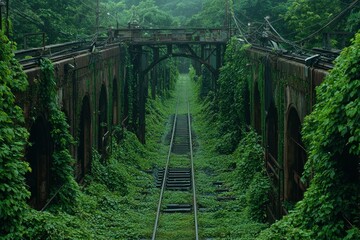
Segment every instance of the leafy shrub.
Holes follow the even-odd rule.
[[[216,103],[218,104],[219,112],[218,130],[221,140],[216,148],[220,154],[229,154],[235,150],[240,139],[242,131],[244,131],[246,124],[245,107],[247,103],[245,98],[247,89],[247,80],[249,73],[247,65],[248,62],[245,50],[250,46],[248,45],[240,45],[237,39],[233,38],[227,46],[225,57],[225,64],[220,70],[220,75],[218,81],[218,86],[219,90],[216,94]]]
[[[13,50],[15,50],[12,43],[4,36],[2,31],[0,31],[0,96],[1,100],[0,107],[0,223],[0,234],[3,239],[15,239],[21,237],[21,233],[24,229],[22,223],[24,214],[27,207],[26,200],[30,195],[25,185],[25,174],[29,169],[29,165],[23,160],[24,148],[29,135],[28,131],[24,127],[24,118],[22,109],[15,104],[15,92],[24,91],[28,85],[25,74],[22,70],[20,65],[14,58]]]
[[[255,131],[251,130],[243,134],[243,138],[240,142],[234,154],[236,161],[236,168],[233,173],[236,177],[236,178],[242,180],[235,183],[239,190],[240,189],[246,191],[251,183],[255,175],[260,172],[264,169],[263,156],[263,150],[260,144],[260,138]]]
[[[359,217],[360,207],[360,185],[357,166],[359,165],[360,145],[360,67],[359,63],[360,55],[360,34],[358,33],[350,47],[344,49],[336,61],[335,67],[324,81],[317,89],[317,103],[313,111],[305,120],[303,131],[304,139],[310,149],[308,160],[305,166],[305,179],[311,183],[304,195],[304,199],[297,204],[294,211],[262,233],[259,239],[360,239],[360,233],[359,229],[360,223]],[[344,216],[352,222],[352,227],[347,226]]]
[[[266,211],[266,205],[268,202],[268,194],[270,190],[270,184],[269,179],[264,171],[255,173],[246,193],[247,207],[247,213],[250,218],[257,222],[265,222],[267,218],[265,213]]]
[[[52,62],[48,59],[42,59],[40,63],[42,74],[39,90],[40,100],[44,111],[48,113],[51,130],[51,137],[54,143],[54,150],[52,156],[51,168],[54,185],[51,190],[53,194],[60,189],[56,197],[57,201],[61,202],[63,208],[68,211],[72,211],[72,207],[76,205],[76,201],[79,189],[73,175],[73,166],[75,161],[71,155],[69,149],[75,142],[69,130],[69,124],[67,123],[65,113],[61,111],[60,107],[57,100],[57,94],[56,83],[54,73],[54,68]]]

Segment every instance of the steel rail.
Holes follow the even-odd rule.
[[[190,113],[190,104],[188,100],[188,119],[189,137],[190,156],[191,164],[191,169],[192,181],[193,199],[194,218],[195,230],[195,239],[197,240],[199,239],[198,226],[197,210],[197,206],[195,182],[195,177],[194,162],[193,157],[192,138],[191,120]]]
[[[176,111],[175,113],[173,125],[172,132],[169,149],[167,157],[166,166],[165,166],[163,178],[161,190],[158,204],[156,217],[153,230],[152,240],[155,240],[160,216],[162,200],[164,192],[166,185],[166,180],[169,166],[170,158],[172,150],[175,133],[177,119],[178,111],[178,103],[177,101],[176,107]]]

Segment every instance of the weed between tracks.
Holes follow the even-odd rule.
[[[194,218],[192,213],[174,213],[170,214],[162,214],[157,237],[157,239],[166,240],[189,240],[194,239],[195,234],[194,225]]]
[[[170,168],[178,168],[176,167],[183,168],[191,168],[190,163],[191,165],[189,155],[183,155],[171,154],[170,159]]]
[[[197,137],[197,145],[194,158],[196,173],[197,200],[199,207],[199,215],[198,213],[200,239],[255,239],[260,231],[268,227],[263,210],[264,202],[267,198],[266,194],[269,188],[268,180],[264,176],[262,158],[262,149],[257,135],[251,131],[245,134],[237,149],[233,154],[227,155],[218,154],[215,150],[215,146],[219,143],[219,135],[217,126],[211,121],[212,117],[208,116],[207,105],[193,100],[192,104],[193,125],[193,129]]]
[[[243,143],[247,146],[234,154],[226,156],[216,154],[213,149],[217,141],[214,127],[209,124],[207,118],[201,110],[204,106],[197,103],[193,83],[185,76],[180,76],[174,98],[167,100],[147,101],[147,142],[145,146],[140,144],[132,133],[124,132],[121,139],[112,146],[112,154],[105,163],[101,163],[96,153],[92,163],[92,174],[87,177],[72,208],[74,212],[65,212],[61,203],[55,204],[45,212],[29,211],[26,221],[27,231],[23,237],[27,239],[151,239],[159,191],[154,186],[154,177],[148,170],[164,167],[168,150],[166,142],[166,134],[171,128],[171,115],[177,100],[184,98],[184,93],[190,97],[190,105],[193,115],[194,129],[197,134],[197,149],[195,153],[195,162],[199,212],[199,230],[201,239],[252,239],[268,225],[252,219],[251,210],[255,207],[249,207],[249,201],[254,199],[254,195],[240,184],[246,175],[241,176],[241,171],[233,167],[245,161],[241,156],[251,151],[256,152],[256,144],[249,139]],[[158,239],[194,239],[193,214],[175,213],[161,215]],[[164,194],[164,203],[191,203],[192,194],[188,192],[174,192],[170,195]],[[184,161],[190,163],[187,155],[176,155],[172,154],[171,167],[182,167]],[[185,113],[187,105],[180,101],[179,106],[179,113]],[[264,186],[255,181],[255,188]],[[253,182],[246,184],[252,186]],[[255,146],[253,150],[250,146]]]
[[[216,126],[211,123],[206,113],[206,105],[197,102],[195,84],[183,75],[177,84],[178,88],[176,94],[183,95],[185,91],[190,100],[190,107],[193,118],[193,130],[197,134],[196,150],[194,154],[197,200],[199,209],[198,220],[200,239],[255,239],[260,231],[268,227],[264,220],[263,208],[265,195],[269,186],[267,180],[263,178],[262,165],[262,150],[259,144],[257,135],[253,132],[248,132],[235,152],[230,155],[220,155],[215,152],[215,147],[219,140]],[[193,215],[189,214],[161,214],[158,239],[194,239]],[[191,203],[192,194],[188,192],[178,192],[164,195],[164,203]],[[170,163],[172,167],[183,167],[185,161],[190,162],[187,155],[178,155],[172,154]],[[180,112],[185,110],[185,104],[179,102]]]

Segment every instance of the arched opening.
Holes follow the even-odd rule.
[[[79,140],[77,162],[76,177],[78,181],[81,181],[85,175],[91,168],[91,118],[90,101],[88,96],[85,96],[82,101],[79,129]]]
[[[191,54],[181,53],[170,53],[172,54],[167,54],[157,59],[150,64],[149,65],[145,70],[144,68],[143,74],[145,75],[158,64],[161,62],[170,58],[176,57],[180,57],[192,59],[201,64],[205,67],[215,76],[217,76],[217,71],[210,63],[199,57]]]
[[[272,221],[280,218],[281,214],[280,196],[281,192],[280,183],[280,172],[281,168],[278,159],[278,121],[277,110],[273,100],[270,105],[266,119],[266,166],[267,172],[272,182],[273,189],[269,194],[270,203],[270,207],[269,211],[272,217]]]
[[[118,93],[117,82],[115,78],[113,81],[113,90],[112,97],[113,101],[112,108],[112,123],[113,125],[117,125],[118,123],[119,105],[118,102]]]
[[[274,102],[271,102],[268,112],[267,118],[266,121],[267,143],[268,153],[272,159],[277,160],[278,154],[278,124],[277,110],[275,107]]]
[[[99,103],[99,108],[98,115],[99,113],[98,120],[98,150],[100,154],[104,153],[105,143],[106,138],[105,134],[107,133],[108,126],[107,128],[107,97],[105,85],[102,85],[100,94]]]
[[[298,114],[295,108],[291,108],[288,115],[287,125],[286,132],[286,144],[285,167],[285,200],[292,203],[296,203],[303,198],[304,191],[306,190],[304,184],[300,180],[304,169],[304,165],[307,157],[305,149],[304,149],[301,137],[301,122]]]
[[[257,133],[260,134],[261,134],[261,103],[260,94],[258,88],[258,84],[256,81],[254,88],[254,100],[253,98],[254,106],[254,127]]]
[[[31,197],[28,201],[29,205],[38,210],[39,210],[45,205],[47,200],[49,196],[50,184],[50,162],[52,151],[52,146],[49,125],[43,117],[38,117],[32,126],[30,132],[29,145],[26,150],[26,159],[29,163],[32,170],[26,174],[26,182],[29,187],[31,193]]]

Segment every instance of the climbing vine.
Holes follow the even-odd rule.
[[[29,134],[24,127],[24,118],[22,109],[16,105],[14,93],[24,91],[28,85],[25,74],[22,70],[20,65],[14,58],[14,47],[0,30],[0,111],[0,223],[0,235],[5,237],[1,239],[15,239],[20,238],[23,229],[22,224],[23,215],[27,207],[26,200],[30,194],[25,185],[25,174],[29,168],[28,164],[23,160],[24,148],[27,142]]]
[[[359,171],[360,137],[360,67],[359,63],[360,55],[360,34],[357,34],[350,47],[345,48],[337,60],[334,68],[326,79],[317,89],[317,102],[313,112],[304,120],[303,135],[309,150],[309,157],[305,166],[304,181],[310,182],[310,186],[305,194],[304,199],[297,204],[293,212],[262,233],[260,239],[360,239],[360,187]]]
[[[54,70],[52,62],[48,59],[42,59],[40,64],[42,73],[39,89],[40,99],[41,103],[48,115],[51,128],[51,137],[54,144],[54,148],[51,165],[52,177],[54,185],[52,188],[52,194],[55,194],[58,190],[57,199],[62,203],[62,207],[70,210],[76,201],[78,190],[78,186],[73,177],[73,171],[74,160],[69,152],[69,148],[74,142],[73,138],[69,131],[69,126],[66,120],[66,116],[61,110],[58,103],[55,77],[54,76]]]
[[[247,62],[246,49],[250,46],[246,45],[240,45],[237,39],[233,38],[227,46],[225,57],[225,64],[220,70],[220,75],[218,81],[219,90],[216,94],[216,98],[215,100],[218,104],[218,131],[222,140],[216,147],[219,153],[229,153],[234,151],[241,137],[241,133],[244,129],[246,125],[246,117],[245,112],[246,108],[246,104],[249,104],[245,98],[248,88],[248,82],[249,70],[247,66],[248,60]]]
[[[252,219],[259,222],[266,222],[266,205],[268,201],[268,193],[270,190],[270,181],[266,174],[264,166],[263,149],[261,145],[261,138],[253,129],[244,133],[242,139],[241,139],[237,148],[233,154],[234,158],[235,168],[231,174],[231,178],[234,183],[234,188],[245,194],[246,197],[247,215]]]

